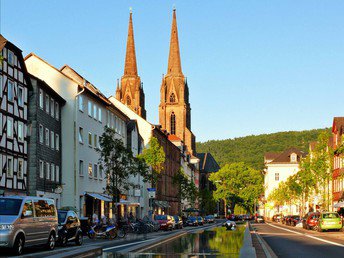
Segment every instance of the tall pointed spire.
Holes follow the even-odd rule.
[[[183,75],[182,72],[180,56],[179,44],[178,35],[177,25],[176,16],[176,10],[174,7],[173,12],[173,16],[171,32],[170,47],[169,57],[168,62],[168,66],[167,75],[171,74],[178,75]]]
[[[136,55],[135,51],[134,34],[133,29],[132,14],[132,10],[130,9],[129,25],[128,30],[127,46],[126,50],[125,67],[124,72],[124,76],[131,75],[138,75],[137,70]]]

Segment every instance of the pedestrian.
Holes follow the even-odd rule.
[[[98,224],[99,222],[99,218],[97,212],[98,214],[97,210],[95,210],[92,216],[92,223],[94,224]]]

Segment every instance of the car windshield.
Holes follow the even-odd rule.
[[[178,222],[179,221],[179,217],[177,216],[173,216],[175,220],[175,222]]]
[[[188,219],[191,221],[196,220],[196,218],[194,217],[189,217]]]
[[[155,220],[167,220],[167,216],[165,215],[156,215],[155,218]]]
[[[339,218],[339,215],[336,213],[326,213],[322,215],[322,218],[326,219]]]
[[[20,209],[22,202],[22,200],[20,199],[0,198],[0,215],[3,215],[14,216],[19,214]]]
[[[60,224],[64,223],[67,215],[67,212],[62,211],[58,211],[58,224]]]
[[[198,220],[202,220],[202,217],[198,217]]]

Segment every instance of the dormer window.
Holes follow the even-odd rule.
[[[173,92],[170,96],[170,102],[173,103],[175,102],[175,95]]]
[[[290,156],[290,162],[297,162],[297,155],[294,153],[293,152]]]

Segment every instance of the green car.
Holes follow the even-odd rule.
[[[340,217],[337,212],[324,212],[320,214],[318,222],[318,231],[321,232],[324,230],[335,229],[341,230],[342,228],[342,221]]]

